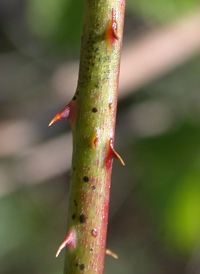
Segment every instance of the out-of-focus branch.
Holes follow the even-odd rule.
[[[199,52],[200,52],[200,11],[188,17],[181,20],[167,27],[156,30],[146,35],[137,41],[133,42],[129,41],[122,54],[120,81],[120,97],[127,95],[134,90],[140,87],[185,62]]]

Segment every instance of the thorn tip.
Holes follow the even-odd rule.
[[[66,119],[69,118],[70,112],[70,108],[68,104],[67,106],[60,111],[60,112],[55,115],[55,116],[50,122],[48,126],[50,126],[55,122],[62,119]]]
[[[123,160],[119,154],[113,149],[113,154],[115,158],[119,160],[122,165],[125,166],[125,164]]]
[[[120,155],[116,152],[113,146],[113,139],[111,139],[110,142],[110,147],[112,151],[113,157],[114,157],[119,160],[122,165],[125,166],[125,164],[123,160]]]
[[[111,256],[116,259],[118,259],[118,255],[110,250],[108,249],[106,249],[106,254]]]
[[[75,232],[73,228],[72,228],[67,235],[64,240],[59,247],[56,253],[55,257],[57,258],[62,250],[64,248],[68,245],[70,246],[68,247],[75,248]]]
[[[49,127],[54,123],[53,118],[50,123],[48,125]]]

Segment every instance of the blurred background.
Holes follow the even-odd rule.
[[[115,147],[126,163],[125,168],[114,160],[111,193],[107,247],[118,254],[119,260],[106,256],[105,274],[113,273],[162,274],[200,274],[200,2],[196,0],[127,0],[123,48],[121,66],[118,109],[116,129]],[[39,273],[57,274],[62,273],[64,257],[64,252],[55,260],[55,253],[66,234],[66,227],[71,157],[71,133],[68,121],[60,121],[48,129],[48,123],[71,99],[75,91],[77,81],[83,6],[83,0],[0,0],[0,170],[0,274]]]

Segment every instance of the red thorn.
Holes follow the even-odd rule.
[[[70,108],[68,104],[65,108],[64,108],[58,113],[56,115],[51,121],[49,124],[50,127],[54,122],[55,122],[62,119],[66,119],[69,118],[70,110]]]
[[[117,26],[116,13],[116,9],[114,8],[112,8],[111,13],[111,21],[108,25],[107,30],[108,41],[109,39],[110,44],[113,44],[114,41],[119,39],[117,32]]]
[[[119,154],[114,150],[114,147],[113,149],[113,157],[119,160],[122,165],[125,166],[125,164],[123,160]]]
[[[106,254],[111,256],[116,259],[118,259],[118,255],[110,250],[108,249],[106,249]]]
[[[70,229],[70,230],[66,237],[58,249],[56,254],[55,257],[58,257],[62,249],[66,247],[67,245],[72,248],[75,248],[76,243],[75,239],[76,241],[76,236],[74,228]]]
[[[70,122],[70,124],[73,120],[74,116],[75,117],[74,113],[75,115],[74,109],[76,104],[74,100],[73,100],[64,108],[53,118],[49,124],[50,127],[54,122],[55,122],[62,119],[68,119]]]
[[[122,159],[118,153],[114,150],[113,144],[113,140],[112,137],[109,141],[109,146],[107,155],[105,160],[105,164],[107,169],[110,168],[111,162],[113,158],[114,157],[119,160],[122,165],[125,165],[124,161]]]

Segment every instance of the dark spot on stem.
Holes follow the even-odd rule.
[[[75,206],[77,206],[77,203],[75,199],[74,202]]]
[[[90,248],[90,251],[93,251],[93,248]]]
[[[83,178],[84,182],[89,182],[89,178],[86,176]]]
[[[94,185],[91,187],[94,189],[96,189],[96,186]]]
[[[74,200],[74,205],[77,206],[78,205],[76,200]],[[75,214],[71,215],[73,216]],[[72,217],[72,218],[73,218],[74,217]]]
[[[95,106],[92,110],[92,112],[96,113],[98,111],[96,107]]]
[[[75,214],[73,214],[72,217],[73,221],[75,218]]]
[[[98,84],[95,84],[95,87],[98,87]]]
[[[85,223],[86,222],[86,218],[84,214],[81,214],[80,217],[80,221],[81,223]]]
[[[76,100],[76,96],[75,97],[74,95],[73,100]]]
[[[86,265],[82,264],[80,266],[80,270],[84,270],[85,266]]]

